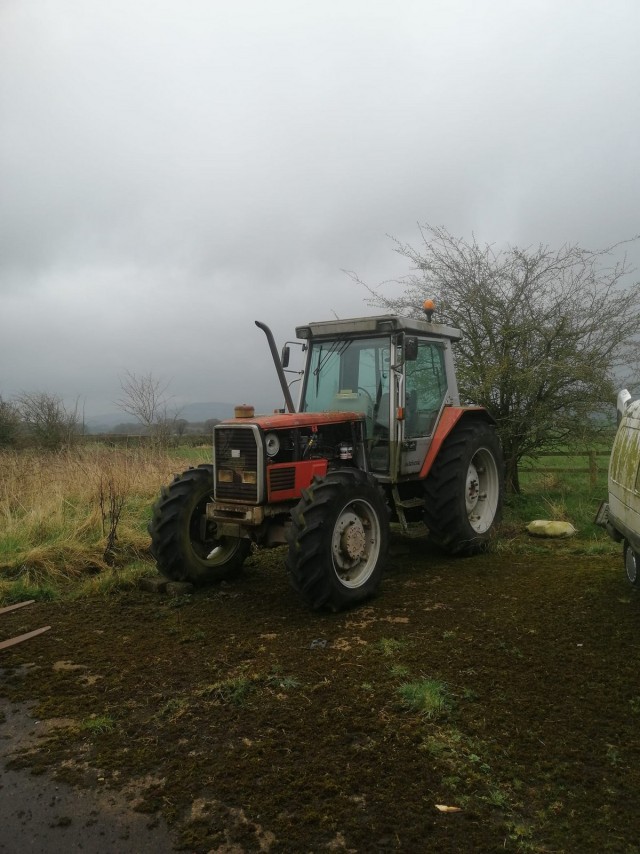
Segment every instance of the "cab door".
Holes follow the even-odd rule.
[[[420,472],[443,406],[447,398],[448,387],[444,344],[433,340],[417,339],[417,358],[404,362],[404,396],[403,410],[404,414],[400,461],[400,475],[407,475]]]

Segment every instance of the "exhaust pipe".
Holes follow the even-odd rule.
[[[290,413],[295,413],[296,411],[290,392],[272,332],[266,324],[256,320],[255,325],[264,331],[268,342],[282,390],[287,408]]]

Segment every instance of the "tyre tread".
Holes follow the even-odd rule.
[[[377,563],[380,567],[385,563],[387,550],[389,512],[383,492],[375,481],[359,469],[331,471],[326,477],[315,477],[309,487],[303,492],[300,502],[291,512],[292,525],[289,534],[289,549],[286,562],[292,586],[310,608],[317,610],[324,607],[336,611],[372,596],[380,578],[370,578],[371,584],[365,583],[362,589],[349,590],[348,593],[337,591],[331,581],[331,572],[327,566],[327,550],[325,540],[327,511],[343,489],[348,489],[356,486],[376,489],[372,494],[378,500],[381,532],[381,548]]]
[[[227,562],[216,567],[208,567],[206,563],[189,554],[185,554],[184,543],[184,526],[183,511],[193,499],[194,493],[201,492],[204,498],[207,492],[204,484],[210,484],[213,493],[213,466],[209,464],[201,464],[196,467],[191,467],[181,474],[176,475],[169,486],[163,486],[158,499],[153,506],[148,531],[151,537],[150,551],[161,573],[174,581],[189,581],[196,584],[200,584],[228,577],[240,569],[250,549],[249,541],[242,540],[238,548]]]
[[[500,518],[503,486],[503,467],[501,450],[493,426],[485,421],[469,421],[459,424],[445,440],[424,485],[425,497],[425,522],[430,531],[429,538],[449,554],[472,555],[486,550]],[[460,461],[470,444],[477,441],[483,434],[487,437],[485,444],[492,453],[497,464],[500,493],[495,517],[488,531],[481,534],[472,531],[467,519],[460,509],[460,499],[464,491],[466,480],[466,470],[462,471]]]

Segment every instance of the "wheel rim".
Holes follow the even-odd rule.
[[[331,546],[334,571],[341,584],[348,588],[356,588],[362,586],[369,578],[375,569],[380,552],[380,541],[381,531],[378,516],[370,503],[362,499],[358,499],[347,503],[338,515],[333,532]]]
[[[492,453],[487,448],[480,448],[475,453],[468,468],[465,491],[465,501],[467,516],[470,525],[477,534],[485,533],[491,526],[497,510],[499,494],[499,476],[496,462]]]
[[[222,538],[219,540],[215,540],[216,545],[214,547],[205,558],[206,563],[211,566],[215,566],[226,563],[233,555],[240,546],[240,541],[237,539]]]
[[[191,548],[195,556],[204,564],[213,567],[226,563],[234,554],[239,547],[241,541],[235,538],[215,538],[215,524],[206,522],[206,506],[211,497],[207,496],[196,505],[191,515],[189,530],[189,536]]]
[[[636,584],[638,579],[636,554],[630,546],[627,546],[625,550],[625,568],[628,579],[631,584]]]

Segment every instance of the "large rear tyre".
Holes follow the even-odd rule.
[[[250,540],[224,537],[216,538],[216,524],[206,520],[206,506],[213,494],[213,466],[204,464],[188,470],[176,477],[168,487],[163,487],[160,497],[154,506],[148,529],[151,536],[151,552],[155,559],[160,573],[176,581],[189,581],[199,586],[227,578],[239,571],[250,550]]]
[[[359,470],[342,469],[314,479],[298,504],[291,512],[292,523],[289,535],[287,566],[292,584],[307,605],[314,609],[327,608],[335,612],[356,605],[375,594],[380,583],[388,549],[388,527],[389,513],[383,493],[372,479]]]
[[[493,426],[483,421],[467,421],[458,425],[445,440],[425,482],[425,521],[430,533],[430,539],[450,554],[470,555],[486,550],[501,517],[503,498],[503,460],[501,447]]]

